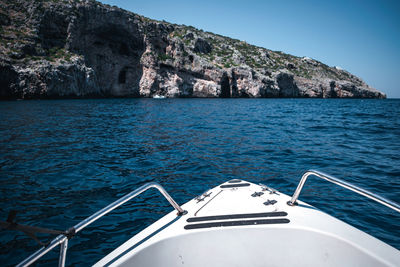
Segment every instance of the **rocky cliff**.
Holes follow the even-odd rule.
[[[74,97],[149,97],[160,95],[171,97],[327,97],[386,98],[384,94],[370,87],[359,78],[342,69],[328,66],[311,58],[294,56],[251,45],[243,41],[233,39],[197,29],[193,27],[152,20],[130,12],[93,1],[61,0],[56,1],[0,0],[0,99],[14,99]]]

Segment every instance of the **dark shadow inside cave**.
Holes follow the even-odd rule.
[[[221,80],[221,93],[220,97],[225,98],[229,98],[231,96],[230,91],[230,84],[228,76],[225,73]]]
[[[120,46],[119,53],[120,55],[124,55],[129,56],[129,49],[127,45],[128,44],[123,43],[122,42]]]
[[[118,79],[118,83],[121,84],[125,84],[126,82],[126,74],[127,70],[126,69],[122,69],[119,74]]]

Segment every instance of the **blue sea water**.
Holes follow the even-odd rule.
[[[326,172],[400,203],[400,100],[294,99],[97,99],[93,100],[53,100],[0,102],[0,220],[5,220],[10,209],[18,210],[17,219],[19,223],[64,230],[75,224],[125,194],[147,182],[156,181],[163,185],[178,203],[182,204],[208,189],[230,179],[237,178],[257,183],[262,182],[287,194],[293,193],[304,171],[311,168]],[[150,190],[87,228],[70,241],[67,259],[67,265],[87,265],[93,263],[145,227],[173,209],[155,190]],[[400,215],[389,209],[332,184],[312,178],[306,183],[300,199],[369,233],[400,250]],[[3,265],[14,265],[40,247],[23,233],[0,231],[0,260]],[[56,265],[59,250],[56,249],[41,260],[40,265]],[[39,236],[45,241],[47,236]]]

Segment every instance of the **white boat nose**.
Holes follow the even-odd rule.
[[[193,216],[205,216],[227,214],[234,214],[257,213],[278,211],[279,207],[285,202],[277,191],[269,189],[268,187],[256,185],[242,180],[235,179],[227,182],[207,192],[207,196],[199,196],[196,206],[197,209],[193,212]]]
[[[297,199],[308,175],[314,175],[366,196],[396,210],[399,205],[333,177],[318,172],[308,171],[303,177],[292,198],[274,189],[262,184],[257,185],[240,179],[233,179],[209,190],[180,207],[158,183],[148,183],[126,195],[74,226],[72,230],[76,233],[111,211],[150,188],[156,188],[169,202],[176,211],[171,212],[136,235],[99,261],[95,266],[175,266],[183,264],[196,267],[211,266],[370,266],[400,266],[400,252],[387,244]],[[31,264],[53,248],[61,244],[60,266],[64,265],[69,236],[61,235],[52,241],[50,245],[38,250],[22,263]]]

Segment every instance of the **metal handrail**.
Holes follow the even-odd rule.
[[[396,211],[400,213],[400,206],[399,204],[380,196],[373,193],[369,191],[356,186],[352,184],[332,176],[319,171],[313,170],[307,170],[303,175],[290,201],[286,202],[290,206],[294,206],[307,179],[311,175],[313,175],[335,184],[350,190],[371,199]]]
[[[91,216],[82,221],[71,228],[67,230],[66,235],[61,234],[51,241],[50,244],[42,248],[37,251],[16,266],[28,266],[35,262],[40,258],[46,254],[59,244],[60,246],[59,267],[65,267],[66,254],[68,246],[68,240],[77,233],[92,223],[110,212],[120,206],[147,190],[151,188],[155,188],[159,190],[163,196],[167,199],[170,204],[178,211],[177,216],[181,216],[187,213],[180,207],[160,184],[153,182],[144,185],[140,187],[110,204],[104,208],[98,211]]]

